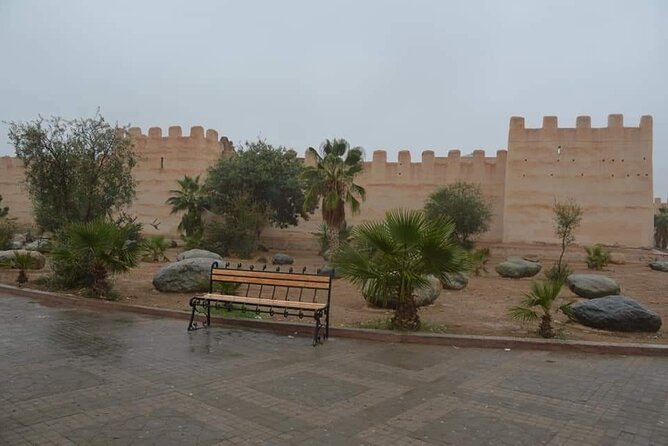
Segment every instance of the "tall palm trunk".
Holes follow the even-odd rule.
[[[339,234],[339,229],[333,225],[327,225],[327,236],[330,253],[330,255],[338,250],[340,245]]]
[[[92,271],[93,281],[91,286],[91,290],[95,296],[102,296],[106,295],[109,290],[109,285],[107,279],[108,274],[105,267],[101,263],[96,263],[93,267]]]

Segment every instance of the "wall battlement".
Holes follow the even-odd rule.
[[[396,160],[389,160],[385,150],[375,150],[356,182],[367,189],[367,197],[360,216],[348,216],[349,224],[358,224],[363,221],[381,219],[386,211],[393,208],[422,208],[426,198],[439,187],[458,181],[478,183],[492,206],[493,218],[489,230],[481,239],[493,242],[555,242],[552,223],[554,200],[575,199],[583,210],[583,221],[576,234],[578,244],[598,243],[638,247],[651,246],[653,237],[653,215],[658,206],[668,206],[668,202],[653,198],[652,157],[652,116],[643,116],[637,126],[624,126],[623,115],[609,115],[607,127],[592,127],[590,116],[577,116],[575,128],[560,128],[556,116],[544,116],[541,128],[526,128],[524,117],[510,118],[507,150],[498,150],[493,157],[478,149],[463,157],[460,149],[451,149],[441,155],[433,150],[425,150],[415,159],[408,150],[399,150]],[[154,126],[145,132],[136,127],[128,129],[128,134],[134,141],[138,162],[133,172],[137,181],[137,197],[130,211],[136,214],[147,230],[152,230],[148,224],[157,218],[161,223],[157,233],[176,236],[180,215],[172,215],[166,202],[170,190],[178,188],[177,181],[185,176],[203,175],[222,156],[233,151],[233,146],[226,137],[219,138],[218,132],[198,126],[191,127],[188,137],[178,125],[165,130]],[[11,157],[0,157],[0,192],[13,217],[30,224],[32,218],[20,161]],[[317,211],[310,220],[285,230],[269,229],[262,235],[278,248],[314,246],[313,234],[323,220]],[[315,161],[307,152],[304,163],[312,166]]]

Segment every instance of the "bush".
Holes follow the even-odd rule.
[[[471,248],[473,244],[472,237],[487,231],[492,216],[491,205],[484,197],[480,185],[466,182],[457,182],[441,188],[429,196],[425,205],[425,212],[428,219],[449,219],[453,222],[455,229],[455,235],[460,244],[466,248]]]
[[[317,231],[312,233],[317,239],[319,244],[319,250],[318,255],[323,255],[330,248],[329,244],[328,230],[328,226],[326,223],[322,223],[319,227]],[[348,226],[345,221],[339,231],[339,245],[341,246],[346,244],[349,242],[352,232],[354,226]]]
[[[568,264],[564,262],[560,265],[555,263],[552,267],[546,270],[544,274],[547,280],[559,284],[565,284],[568,276],[572,274],[573,271]]]
[[[215,221],[206,225],[202,243],[206,248],[223,256],[233,254],[245,259],[252,257],[258,246],[259,235],[268,222],[268,216],[262,205],[256,204],[248,194],[238,194],[233,204],[231,204],[222,222]]]
[[[485,248],[481,249],[476,249],[469,251],[469,267],[472,273],[476,276],[480,276],[482,272],[488,273],[486,266],[489,260],[490,256],[490,252],[489,248]]]
[[[30,253],[26,252],[14,251],[14,257],[11,262],[13,268],[19,269],[19,273],[16,280],[19,286],[22,287],[29,280],[25,271],[33,266],[33,259]]]
[[[0,218],[0,250],[6,250],[11,248],[11,242],[15,233],[17,229],[16,225],[13,221],[6,218]]]
[[[140,245],[129,238],[130,233],[128,227],[120,227],[113,222],[103,221],[70,224],[57,234],[53,252],[53,283],[63,288],[87,288],[92,296],[108,296],[111,289],[108,279],[109,273],[124,272],[137,265],[137,261]]]
[[[607,266],[610,260],[610,255],[609,251],[599,244],[595,244],[595,245],[584,248],[587,253],[586,260],[587,265],[589,269],[601,270],[603,267]]]
[[[165,254],[171,243],[167,241],[164,236],[152,236],[141,241],[142,261],[149,262],[154,262],[169,261]]]

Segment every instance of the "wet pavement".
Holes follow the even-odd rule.
[[[45,307],[27,298],[0,296],[0,444],[163,445],[201,444],[332,445],[566,445],[668,445],[668,358],[634,357],[452,348],[440,346],[404,345],[333,339],[314,349],[308,337],[290,337],[263,332],[216,327],[187,333],[186,321],[145,317],[132,314]]]

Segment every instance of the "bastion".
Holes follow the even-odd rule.
[[[575,128],[560,128],[556,117],[545,116],[541,128],[526,128],[524,118],[514,116],[510,121],[507,150],[498,150],[495,156],[487,156],[482,149],[466,155],[454,148],[439,156],[435,150],[425,150],[418,161],[414,161],[409,150],[400,150],[396,161],[389,161],[385,150],[375,150],[357,181],[368,192],[360,215],[347,217],[351,225],[380,218],[390,208],[421,208],[429,194],[441,186],[460,181],[479,183],[492,206],[494,215],[489,231],[481,237],[483,241],[510,243],[555,243],[552,208],[556,200],[574,199],[583,209],[584,217],[576,235],[579,244],[599,243],[632,247],[652,246],[653,216],[656,209],[666,203],[653,197],[652,158],[652,116],[643,116],[638,126],[624,126],[622,115],[611,114],[606,127],[592,128],[590,116],[578,116]],[[171,214],[166,202],[171,190],[178,188],[177,181],[185,175],[204,175],[220,156],[228,156],[234,149],[227,137],[220,138],[215,130],[192,127],[189,136],[183,136],[181,127],[170,127],[166,136],[155,126],[145,134],[138,128],[129,129],[139,161],[134,171],[137,182],[137,197],[130,210],[146,225],[148,232],[176,237],[180,215]],[[3,156],[0,160],[0,192],[13,217],[23,224],[32,224],[30,204],[23,182],[23,167],[17,158]],[[264,241],[275,248],[313,248],[316,242],[312,234],[322,222],[318,210],[310,220],[288,229],[267,229],[263,234]],[[149,225],[155,218],[161,223],[156,230]],[[314,160],[306,156],[303,162],[313,164]]]

